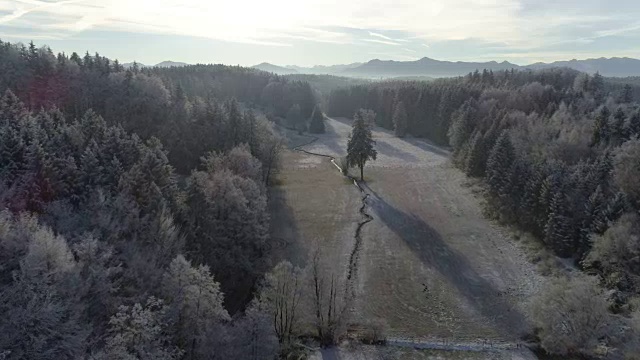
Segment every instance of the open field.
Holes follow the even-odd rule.
[[[529,302],[538,291],[544,280],[527,260],[523,249],[509,238],[507,232],[483,218],[479,199],[468,184],[464,175],[449,164],[447,151],[418,139],[399,139],[387,131],[377,129],[373,132],[379,157],[365,168],[366,211],[375,218],[362,229],[362,245],[357,256],[356,301],[352,323],[359,324],[381,319],[387,325],[389,338],[399,340],[410,338],[430,343],[445,340],[453,344],[462,343],[482,344],[486,341],[501,341],[507,344],[518,344],[520,336],[531,331],[527,315]],[[361,197],[356,187],[344,180],[328,159],[300,153],[286,152],[280,186],[274,191],[281,204],[286,204],[294,216],[288,221],[279,221],[283,226],[276,230],[302,253],[316,246],[317,233],[328,251],[335,255],[333,262],[336,268],[346,269],[356,223],[362,220],[358,213]],[[317,141],[302,147],[306,151],[339,157],[345,155],[347,138],[351,128],[350,121],[342,119],[328,119],[326,134],[319,135]],[[421,353],[408,358],[432,358]]]
[[[310,360],[325,360],[329,357],[342,360],[490,360],[528,360],[535,359],[534,355],[524,352],[520,353],[492,351],[481,352],[465,351],[455,351],[408,348],[403,348],[384,346],[378,346],[354,344],[349,344],[336,348],[319,351],[310,358]]]

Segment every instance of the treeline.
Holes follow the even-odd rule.
[[[350,116],[359,107],[370,108],[378,112],[377,123],[402,135],[422,136],[452,148],[454,164],[470,176],[485,179],[488,213],[504,223],[513,224],[533,234],[557,255],[571,259],[586,272],[599,275],[602,284],[613,290],[610,297],[597,304],[610,304],[612,312],[627,315],[638,311],[635,299],[640,295],[640,268],[637,255],[640,251],[640,218],[637,213],[640,208],[640,109],[631,86],[612,86],[599,74],[592,76],[567,69],[536,71],[476,72],[460,78],[436,81],[432,83],[388,82],[337,90],[329,96],[329,113],[336,116]],[[581,324],[575,328],[591,327],[601,332],[589,334],[577,342],[576,329],[566,330],[551,329],[548,321],[540,336],[555,343],[546,349],[561,354],[580,353],[589,355],[594,346],[585,339],[600,341],[605,334],[619,333],[621,328],[609,328],[602,334],[603,326],[612,324],[603,320],[601,325]],[[572,293],[563,299],[548,300],[551,307],[556,306],[577,295]],[[575,292],[597,294],[598,290],[587,290],[581,282]],[[584,309],[572,312],[584,316]]]
[[[10,89],[32,110],[57,108],[71,118],[81,118],[89,108],[101,115],[109,125],[121,125],[126,131],[134,133],[144,139],[154,136],[160,139],[169,152],[170,161],[180,173],[186,175],[198,165],[199,158],[209,151],[230,149],[230,144],[241,141],[251,143],[253,128],[257,122],[249,109],[259,109],[272,117],[284,117],[294,105],[299,105],[301,116],[308,120],[316,103],[314,95],[308,83],[288,80],[278,76],[253,69],[220,65],[198,65],[168,68],[132,68],[126,71],[117,61],[111,61],[103,56],[86,54],[82,57],[75,53],[68,56],[62,53],[56,55],[47,47],[38,48],[32,43],[27,46],[0,41],[0,90]],[[250,144],[255,156],[256,144]]]
[[[387,81],[338,89],[330,93],[327,100],[327,113],[332,116],[351,117],[359,108],[370,109],[377,113],[376,124],[390,130],[394,128],[393,117],[397,103],[402,102],[407,114],[407,133],[417,137],[424,137],[442,145],[448,145],[448,131],[453,113],[460,108],[465,101],[471,98],[477,99],[486,91],[493,89],[511,89],[515,91],[503,97],[515,104],[524,111],[543,111],[547,109],[529,108],[535,106],[542,106],[540,101],[530,96],[544,96],[548,94],[534,94],[538,89],[530,89],[530,93],[519,90],[532,83],[557,89],[573,86],[575,80],[579,73],[569,69],[553,69],[539,72],[527,71],[503,71],[495,73],[491,71],[476,72],[463,77],[448,79],[438,79],[430,82],[408,81]]]
[[[48,48],[0,42],[0,226],[0,333],[0,359],[98,358],[103,359],[230,359],[272,359],[281,351],[271,312],[253,301],[263,278],[274,262],[270,249],[267,185],[277,163],[283,141],[262,112],[282,118],[294,107],[308,120],[316,103],[309,85],[249,69],[212,65],[162,69],[128,69],[100,55],[55,54]]]

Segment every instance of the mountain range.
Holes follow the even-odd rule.
[[[254,66],[255,68],[280,74],[324,74],[370,78],[389,77],[447,77],[464,75],[477,70],[481,71],[485,69],[496,71],[514,69],[541,69],[555,67],[566,67],[592,74],[598,72],[603,76],[614,77],[640,76],[640,60],[626,57],[622,58],[617,57],[579,60],[561,61],[546,63],[541,62],[523,66],[505,61],[501,62],[492,61],[488,62],[461,62],[442,61],[426,57],[413,61],[399,61],[374,59],[365,63],[357,63],[346,65],[303,67],[295,66],[281,66],[265,63]]]
[[[303,67],[294,65],[280,66],[265,62],[251,67],[253,68],[281,75],[296,74],[312,74],[317,75],[324,74],[365,78],[430,77],[444,77],[461,76],[477,70],[481,71],[485,69],[495,71],[514,69],[542,69],[554,67],[566,67],[592,74],[598,72],[603,76],[614,77],[640,76],[640,60],[626,57],[599,58],[580,60],[559,61],[548,63],[540,62],[523,66],[505,61],[501,62],[492,61],[484,62],[442,61],[425,57],[415,61],[371,60],[365,63],[356,63],[326,66],[320,65],[309,67]],[[160,67],[184,66],[189,64],[182,62],[165,61],[151,66]],[[122,65],[126,68],[130,67],[134,63],[126,63]],[[137,63],[141,67],[149,67],[146,65]]]
[[[166,61],[164,61],[154,65],[145,65],[141,63],[137,63],[138,67],[177,67],[189,65],[189,64],[182,62]],[[127,69],[133,66],[133,62],[129,62],[131,63],[125,63],[121,65],[126,69]]]

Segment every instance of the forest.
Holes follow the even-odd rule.
[[[267,186],[277,166],[283,140],[267,117],[283,117],[295,104],[301,118],[309,118],[316,102],[308,83],[288,80],[257,70],[219,65],[197,65],[180,68],[124,68],[117,62],[99,55],[55,54],[47,47],[0,42],[0,210],[0,333],[0,359],[105,358],[109,359],[244,358],[272,358],[278,351],[278,342],[269,315],[251,302],[265,274],[273,265],[270,243]]]
[[[316,77],[304,81],[237,66],[207,65],[161,68],[125,67],[101,55],[55,54],[50,48],[0,42],[0,308],[0,359],[90,358],[95,359],[273,359],[289,345],[302,316],[315,317],[316,335],[324,343],[336,342],[341,324],[335,286],[310,262],[303,285],[301,270],[275,257],[270,237],[269,188],[285,142],[273,121],[304,132],[324,133],[322,106],[330,116],[351,117],[362,109],[375,116],[375,123],[400,135],[424,138],[451,149],[455,166],[484,184],[487,216],[532,234],[554,253],[597,279],[608,290],[607,311],[625,318],[638,317],[640,286],[640,138],[639,86],[571,70],[475,72],[463,77],[437,80],[365,82]],[[549,325],[541,324],[537,335],[548,352],[579,353],[585,339],[563,339],[559,346]],[[316,309],[305,314],[300,303],[310,301]],[[578,283],[575,291],[592,291],[589,284]]]

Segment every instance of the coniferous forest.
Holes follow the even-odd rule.
[[[424,82],[386,81],[337,88],[320,99],[310,84],[249,68],[219,65],[194,65],[164,68],[127,67],[100,55],[54,54],[50,48],[0,42],[0,233],[0,359],[273,359],[295,335],[293,314],[300,298],[298,271],[285,262],[277,266],[271,249],[268,189],[284,143],[272,120],[282,120],[299,132],[325,133],[321,103],[330,116],[351,117],[361,109],[374,110],[376,124],[398,135],[420,137],[451,149],[454,166],[484,184],[487,216],[532,234],[557,256],[571,260],[580,270],[598,276],[599,285],[609,289],[613,303],[607,311],[627,317],[638,313],[637,297],[640,293],[640,110],[637,86],[571,70],[477,72],[461,77]],[[332,315],[317,327],[320,338],[335,342]],[[543,327],[538,335],[547,351],[555,351],[552,331]],[[283,280],[296,286],[270,289],[268,284]],[[275,311],[264,304],[270,297],[282,300]]]
[[[285,80],[271,74],[246,68],[210,65],[157,69],[126,68],[100,55],[55,54],[48,48],[1,42],[0,47],[0,205],[0,333],[0,359],[102,358],[106,359],[243,358],[272,358],[278,343],[265,312],[247,310],[263,274],[272,267],[269,249],[269,220],[266,191],[270,176],[277,168],[282,139],[262,113],[271,117],[284,116],[295,103],[303,117],[309,118],[316,103],[308,83]]]

